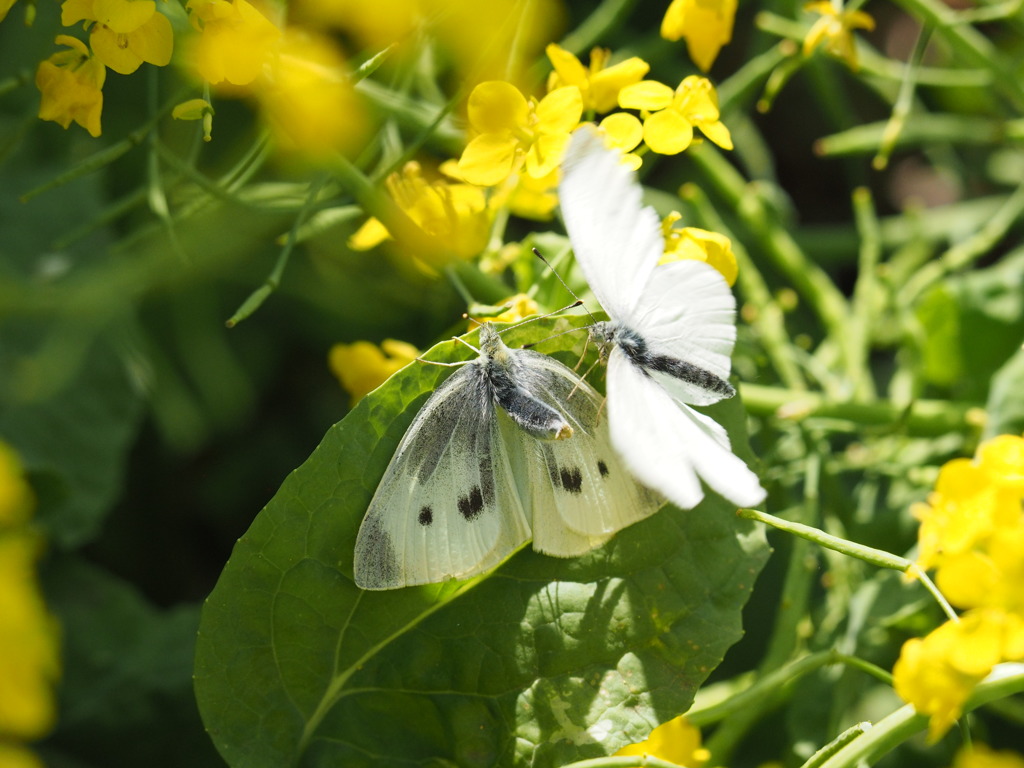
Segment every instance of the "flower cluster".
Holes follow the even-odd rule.
[[[1002,661],[1024,659],[1024,459],[1024,438],[1005,434],[981,444],[974,459],[956,459],[944,465],[927,503],[915,506],[913,514],[921,520],[919,568],[936,570],[936,583],[952,604],[967,611],[956,621],[950,621],[923,638],[911,639],[905,644],[894,669],[896,691],[921,713],[930,716],[930,738],[937,739],[955,722],[975,685]]]
[[[53,685],[59,673],[59,662],[56,626],[47,611],[36,580],[35,565],[39,547],[39,539],[28,526],[34,503],[32,494],[16,456],[4,443],[0,443],[0,746],[5,750],[0,762],[6,765],[42,766],[34,754],[18,743],[38,739],[52,728],[56,715]]]
[[[385,339],[379,346],[367,341],[359,341],[349,344],[337,344],[332,347],[328,356],[329,367],[349,394],[353,405],[381,384],[394,373],[417,358],[420,353],[413,345],[395,339]]]
[[[68,49],[56,53],[40,63],[36,75],[36,84],[42,94],[39,118],[57,122],[65,128],[75,121],[95,137],[100,136],[104,86],[107,67],[120,74],[133,74],[144,62],[163,67],[170,62],[174,43],[172,27],[168,18],[158,11],[155,0],[65,0],[62,6],[61,22],[69,27],[81,22],[89,34],[89,45],[71,35],[58,35],[55,43]]]

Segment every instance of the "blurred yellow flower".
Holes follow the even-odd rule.
[[[144,61],[162,67],[169,63],[173,47],[173,32],[169,19],[157,11],[154,0],[66,0],[62,5],[61,21],[67,27],[79,21],[93,22],[90,35],[90,44],[95,57],[108,67],[121,74],[132,74]]]
[[[392,339],[385,339],[379,346],[367,341],[358,341],[351,344],[336,344],[331,348],[328,358],[329,367],[345,390],[350,394],[352,406],[381,384],[394,373],[418,357],[420,351],[408,343]]]
[[[227,83],[238,86],[249,85],[262,73],[281,35],[280,30],[256,8],[245,0],[188,0],[186,6],[192,26],[201,33],[193,39],[188,54],[189,60],[201,78],[211,84]]]
[[[576,86],[580,91],[584,109],[603,114],[616,108],[619,92],[623,87],[641,81],[650,69],[649,65],[638,57],[632,57],[609,67],[611,52],[607,49],[595,47],[590,53],[589,68],[585,67],[575,55],[552,42],[546,49],[546,53],[554,69],[549,77],[547,87],[549,92],[565,86]]]
[[[687,76],[674,91],[668,86],[656,81],[647,80],[623,88],[619,95],[619,103],[623,108],[641,110],[644,116],[643,127],[644,141],[651,150],[660,154],[676,154],[686,149],[693,140],[693,129],[698,127],[706,137],[723,149],[732,149],[733,145],[728,129],[721,123],[716,90],[708,79],[697,76]]]
[[[301,21],[308,20],[316,25],[325,25],[344,30],[363,46],[375,52],[395,43],[399,44],[425,22],[424,0],[376,0],[369,2],[362,0],[299,0],[291,4]]]
[[[737,0],[673,0],[664,17],[661,26],[661,36],[667,40],[675,41],[685,37],[690,57],[701,70],[706,72],[710,69],[722,46],[730,42],[737,6]]]
[[[16,0],[0,0],[0,23],[4,20],[7,14],[13,6],[13,5]]]
[[[448,182],[443,180],[427,181],[418,162],[408,162],[400,173],[391,174],[385,182],[390,196],[423,232],[422,242],[402,244],[409,254],[425,262],[431,267],[438,267],[449,261],[477,256],[486,247],[491,221],[491,213],[483,190],[470,184]],[[372,217],[349,239],[348,246],[354,250],[368,250],[391,238],[391,234],[378,219]]]
[[[57,714],[52,686],[59,673],[56,626],[46,610],[35,576],[35,564],[38,548],[38,538],[24,528],[0,533],[0,737],[28,740],[39,738],[51,729]]]
[[[859,65],[856,52],[856,46],[853,32],[857,29],[874,30],[875,22],[870,15],[862,11],[844,11],[840,9],[829,0],[816,0],[805,5],[804,10],[822,14],[820,18],[814,23],[804,39],[803,50],[804,56],[808,56],[820,45],[824,43],[825,49],[831,54],[845,61],[852,71],[856,71]]]
[[[1024,756],[1008,750],[996,751],[981,743],[975,742],[971,745],[963,747],[956,755],[952,768],[1024,768]]]
[[[730,286],[734,285],[738,272],[736,257],[731,248],[731,242],[729,238],[721,234],[694,227],[675,228],[675,224],[683,218],[680,213],[673,211],[662,221],[662,229],[665,240],[665,253],[659,263],[663,264],[684,259],[691,259],[706,262],[720,272]]]
[[[288,28],[276,48],[264,78],[255,84],[255,93],[263,114],[280,146],[305,156],[315,157],[350,151],[361,143],[369,131],[368,119],[362,102],[348,79],[345,59],[332,40],[325,36],[304,33],[296,28]]]
[[[913,705],[917,713],[929,716],[929,742],[938,741],[961,715],[963,705],[977,685],[999,662],[1024,658],[1024,620],[994,609],[967,612],[958,622],[946,622],[924,638],[913,638],[905,643],[893,670],[895,690],[902,699]]]
[[[692,768],[700,768],[711,756],[701,745],[701,735],[699,729],[691,725],[683,716],[679,716],[655,728],[645,741],[627,746],[616,752],[614,756],[650,756]]]
[[[0,765],[4,768],[45,768],[43,763],[39,757],[29,749],[20,745],[12,744],[8,744],[0,741]]]
[[[101,115],[103,103],[102,89],[105,79],[106,69],[99,60],[91,56],[85,44],[73,37],[59,34],[54,42],[70,49],[58,52],[41,62],[37,70],[35,81],[42,96],[38,114],[39,119],[57,122],[67,129],[73,120],[84,128],[94,137],[101,135]]]
[[[469,96],[468,116],[471,126],[478,135],[469,142],[458,163],[459,173],[470,183],[482,186],[492,186],[502,182],[521,167],[533,178],[543,178],[557,168],[568,144],[571,131],[579,124],[583,108],[582,96],[576,86],[566,86],[552,91],[539,102],[532,99],[528,101],[513,84],[502,81],[489,81],[477,85]]]
[[[506,306],[505,311],[486,318],[486,322],[505,323],[517,323],[531,316],[538,314],[539,309],[536,301],[526,294],[520,293],[499,302],[499,306]]]

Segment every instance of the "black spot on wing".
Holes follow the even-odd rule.
[[[433,521],[433,513],[432,509],[429,505],[425,505],[420,509],[417,519],[422,526],[430,526]]]
[[[466,521],[471,521],[479,517],[484,508],[484,499],[482,490],[479,486],[475,486],[468,495],[459,497],[457,504],[459,512]]]
[[[608,465],[604,461],[599,459],[597,463],[597,468],[601,477],[605,478],[609,476],[610,472]]]
[[[560,486],[570,493],[575,494],[581,493],[583,481],[582,473],[578,467],[561,467],[559,471]]]

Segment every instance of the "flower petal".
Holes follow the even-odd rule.
[[[518,143],[514,138],[491,133],[486,133],[472,140],[463,152],[458,164],[458,169],[462,177],[469,183],[484,186],[492,186],[505,180],[513,170]]]
[[[499,133],[512,130],[527,123],[529,109],[526,99],[514,85],[503,81],[487,81],[476,86],[470,95],[467,107],[468,118],[473,128],[482,133]]]
[[[614,109],[618,103],[618,95],[623,88],[641,81],[650,69],[649,65],[638,57],[632,57],[613,66],[595,73],[591,78],[590,82],[589,101],[596,112],[605,113]]]
[[[624,87],[619,94],[619,105],[624,108],[631,109],[641,109],[655,111],[664,109],[672,103],[673,91],[668,85],[652,80],[647,80]]]
[[[157,66],[166,66],[170,61],[173,48],[173,34],[170,22],[166,16],[157,12],[144,24],[135,31],[129,35],[129,47],[144,61]]]
[[[677,112],[673,110],[663,110],[648,117],[644,124],[644,140],[650,149],[660,154],[672,155],[684,151],[692,143],[693,133],[691,124]]]
[[[734,147],[729,130],[723,123],[719,122],[708,123],[700,121],[697,125],[705,136],[714,143],[724,149],[732,150]]]
[[[587,71],[576,56],[554,43],[550,43],[545,50],[550,61],[562,84],[567,85],[574,85],[582,89],[587,84]]]
[[[605,134],[605,144],[616,148],[623,152],[630,152],[643,140],[643,126],[639,119],[631,113],[619,112],[610,115],[602,120],[599,125]]]
[[[128,46],[122,47],[119,43],[119,35],[106,26],[95,25],[90,36],[90,44],[96,58],[106,66],[121,74],[130,74],[136,71],[144,60]]]
[[[539,132],[550,134],[567,134],[578,125],[582,116],[583,107],[582,96],[578,87],[572,85],[557,89],[546,95],[535,108],[538,121],[536,128]]]
[[[116,33],[121,34],[126,34],[134,31],[150,20],[156,12],[156,6],[154,0],[94,0],[93,5],[94,17],[98,23],[108,27]]]
[[[530,148],[526,158],[526,169],[528,174],[536,179],[542,178],[553,172],[560,164],[570,140],[572,134],[566,133],[541,135]]]

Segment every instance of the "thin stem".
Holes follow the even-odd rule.
[[[872,166],[877,170],[885,169],[912,108],[916,84],[916,76],[931,36],[931,27],[923,26],[919,32],[911,57],[905,66],[904,75],[890,118],[884,130],[879,150],[872,162]]]

